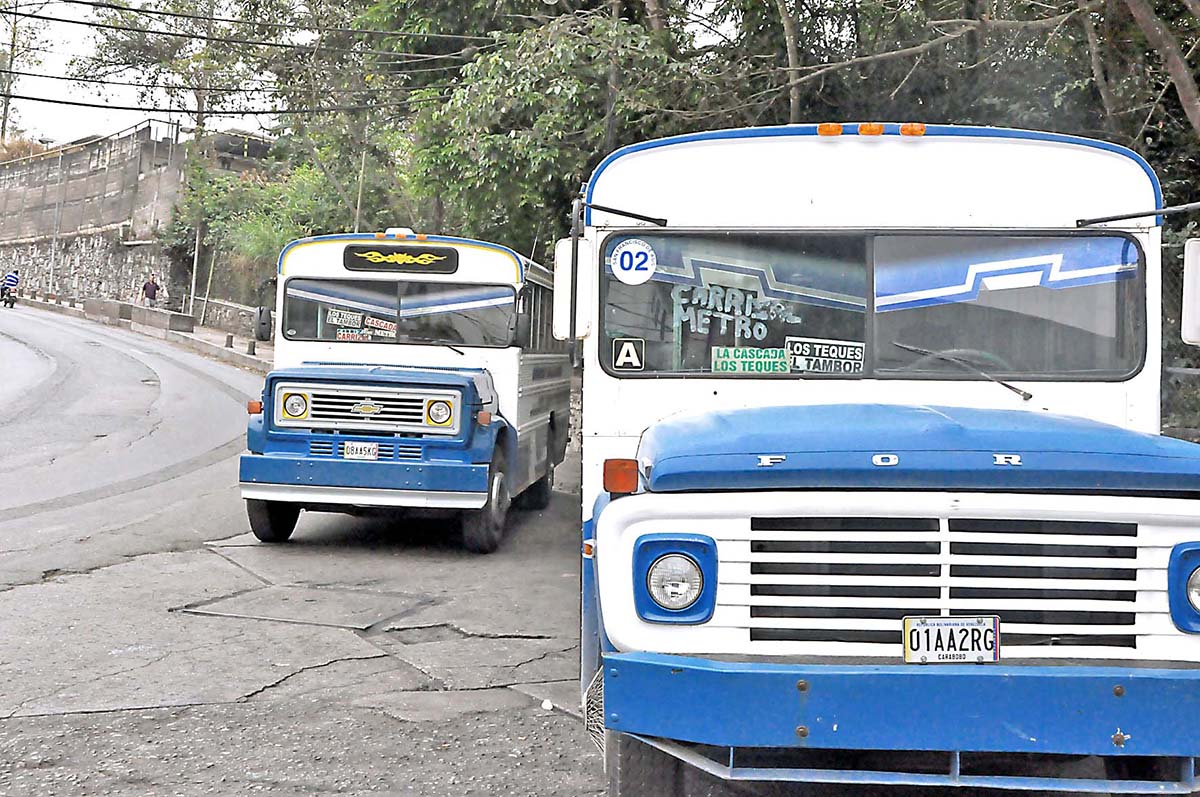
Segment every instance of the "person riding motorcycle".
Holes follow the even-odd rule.
[[[5,307],[11,308],[15,305],[16,297],[16,290],[20,283],[19,273],[15,268],[6,274],[0,284],[0,299]]]

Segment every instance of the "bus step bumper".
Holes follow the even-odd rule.
[[[1200,755],[1200,730],[1193,721],[1200,709],[1200,670],[1105,667],[985,665],[797,665],[757,662],[732,662],[650,653],[612,653],[604,655],[604,719],[607,729],[631,735],[718,777],[732,780],[914,785],[1120,793],[1189,793],[1199,790],[1193,758]],[[1131,777],[1109,778],[1098,761],[1090,760],[1099,777],[1079,777],[1076,765],[1068,776],[1044,777],[1045,771],[1090,755],[1128,764]],[[1153,768],[1152,779],[1139,775]]]
[[[240,461],[239,476],[243,497],[304,503],[352,504],[361,506],[436,507],[463,509],[482,507],[486,503],[489,465],[448,462],[354,461],[281,455],[243,454]]]

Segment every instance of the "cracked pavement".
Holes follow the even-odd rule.
[[[242,401],[259,393],[262,378],[128,332],[19,307],[0,315],[4,452],[0,460],[0,794],[366,794],[600,794],[601,764],[577,717],[578,497],[559,492],[545,513],[516,513],[509,539],[495,555],[480,557],[462,551],[447,520],[358,518],[305,513],[290,544],[266,547],[250,537],[235,480],[245,421]],[[560,470],[559,489],[575,489],[577,462]]]

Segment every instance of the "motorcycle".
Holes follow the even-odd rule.
[[[11,308],[15,306],[16,300],[16,294],[14,290],[9,287],[5,286],[0,288],[0,302],[7,308]]]

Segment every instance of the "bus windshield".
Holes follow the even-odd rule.
[[[618,376],[710,375],[807,378],[984,379],[988,375],[1022,379],[1121,380],[1140,370],[1145,350],[1144,258],[1134,238],[1109,232],[1049,233],[642,232],[609,236],[602,261],[601,364]]]
[[[512,286],[410,281],[297,279],[286,282],[283,307],[283,328],[285,337],[292,340],[422,344],[503,347],[511,344],[515,326],[515,292]]]

